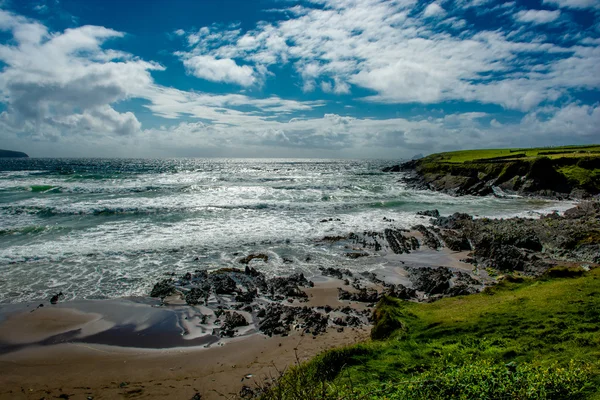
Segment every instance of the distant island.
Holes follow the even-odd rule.
[[[8,150],[4,150],[0,149],[0,158],[27,158],[29,157],[26,153],[22,152]]]

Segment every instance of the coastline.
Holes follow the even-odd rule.
[[[158,289],[169,289],[155,298],[60,302],[56,305],[20,304],[3,306],[0,311],[0,398],[38,399],[64,396],[100,398],[144,396],[150,398],[192,398],[197,392],[205,399],[236,395],[245,387],[254,388],[272,380],[288,367],[309,359],[324,350],[368,340],[375,303],[385,294],[415,302],[430,302],[443,297],[462,296],[478,292],[502,279],[502,273],[536,277],[555,266],[572,264],[582,268],[596,268],[600,260],[592,259],[598,246],[593,236],[598,228],[599,204],[585,201],[562,215],[555,213],[536,219],[515,218],[494,220],[476,219],[464,213],[443,217],[434,209],[421,213],[431,218],[432,226],[415,226],[412,231],[390,230],[323,239],[326,243],[335,242],[359,263],[384,266],[369,272],[358,273],[332,268],[322,269],[322,275],[267,278],[257,270],[264,261],[259,255],[246,255],[246,270],[232,268],[208,272],[202,271],[157,283]],[[189,293],[208,284],[212,286],[204,302],[190,304]],[[235,298],[249,293],[249,284],[265,284],[245,305]],[[225,329],[228,315],[242,314],[248,323]],[[223,289],[222,282],[235,279],[230,289]],[[275,319],[269,317],[271,310],[280,310]],[[489,245],[489,235],[494,235],[495,244]]]
[[[288,334],[268,336],[258,330],[255,324],[233,338],[210,335],[213,325],[192,328],[193,323],[186,323],[197,310],[183,302],[167,298],[163,301],[149,297],[106,300],[79,300],[47,304],[15,304],[0,307],[0,398],[16,398],[33,399],[57,397],[64,394],[75,397],[90,396],[95,399],[143,395],[147,398],[161,398],[168,394],[174,398],[190,398],[199,392],[204,400],[239,394],[243,386],[252,387],[264,384],[292,365],[308,360],[324,350],[368,340],[371,326],[369,322],[355,326],[339,326],[330,321],[326,331],[314,336],[293,328]],[[407,254],[387,254],[388,267],[374,271],[382,280],[391,284],[410,283],[402,267],[403,263],[426,266],[443,265],[469,270],[473,267],[458,260],[465,254],[444,249],[438,251],[423,249]],[[319,308],[335,308],[349,307],[360,312],[372,313],[373,304],[358,301],[340,300],[338,288],[348,287],[343,280],[327,276],[313,276],[314,286],[302,288],[308,297],[303,301],[296,300],[288,305]]]

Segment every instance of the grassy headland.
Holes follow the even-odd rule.
[[[574,197],[586,197],[600,193],[600,145],[587,145],[585,146],[573,146],[521,149],[491,149],[458,151],[434,154],[421,159],[406,163],[398,168],[388,170],[414,170],[417,176],[411,180],[411,184],[459,195],[469,194],[480,195],[492,194],[494,187],[513,193],[563,197],[570,195]]]
[[[413,303],[385,297],[380,300],[375,311],[372,341],[327,352],[307,363],[289,370],[279,381],[278,385],[263,395],[267,399],[469,399],[561,399],[600,398],[600,268],[587,272],[578,268],[558,268],[537,279],[509,276],[499,284],[475,295],[447,298],[431,303]]]

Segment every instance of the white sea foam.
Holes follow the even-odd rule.
[[[46,298],[60,290],[69,298],[107,298],[147,294],[152,285],[167,272],[182,273],[196,269],[238,266],[240,257],[253,252],[265,252],[270,260],[257,266],[270,275],[284,274],[296,271],[311,275],[320,266],[334,265],[357,269],[375,268],[369,261],[356,263],[343,256],[343,249],[317,240],[326,236],[343,236],[351,232],[380,231],[388,227],[407,228],[419,223],[428,223],[428,218],[417,216],[415,211],[436,208],[444,215],[462,212],[488,217],[535,216],[554,210],[563,211],[571,204],[517,198],[475,197],[455,197],[427,191],[410,191],[397,182],[398,175],[379,173],[382,163],[347,161],[325,162],[182,160],[96,160],[80,161],[49,160],[38,163],[35,171],[10,171],[0,173],[0,303],[28,301]]]

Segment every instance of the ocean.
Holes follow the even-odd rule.
[[[378,259],[358,263],[349,259],[334,245],[319,240],[326,236],[343,236],[353,232],[378,231],[389,227],[408,228],[418,223],[428,223],[428,219],[415,214],[418,210],[437,209],[444,215],[459,212],[494,218],[516,216],[537,217],[542,213],[569,208],[570,204],[523,198],[473,197],[453,197],[435,192],[410,190],[400,183],[398,173],[382,173],[381,168],[395,164],[388,160],[227,159],[0,159],[0,304],[41,301],[62,290],[67,299],[102,299],[147,295],[155,282],[169,274],[182,274],[188,271],[243,266],[237,261],[248,254],[263,253],[269,256],[268,262],[260,264],[260,269],[270,275],[286,275],[298,271],[312,276],[322,266],[371,269],[377,268]]]

